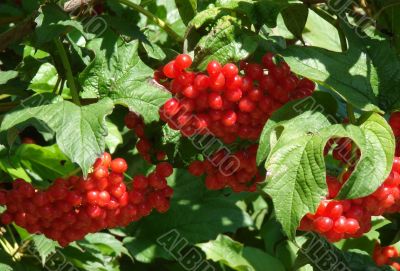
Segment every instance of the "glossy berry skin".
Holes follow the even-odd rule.
[[[226,126],[231,126],[235,124],[237,120],[237,116],[235,112],[232,110],[227,110],[222,117],[222,123]]]
[[[208,104],[210,108],[217,110],[222,109],[223,104],[223,100],[221,96],[217,93],[216,93],[213,92],[208,95]]]
[[[163,71],[164,74],[169,78],[174,78],[178,76],[178,72],[175,67],[175,61],[172,61],[170,62],[164,66]]]
[[[125,160],[121,158],[117,158],[111,161],[111,170],[116,173],[123,173],[127,171],[128,166]]]
[[[239,70],[237,66],[235,64],[231,63],[228,63],[223,66],[222,71],[223,75],[227,78],[232,78],[238,75]]]
[[[222,68],[220,64],[216,61],[210,61],[208,65],[207,66],[207,71],[209,75],[213,77],[214,76],[218,75],[221,72]]]
[[[317,232],[318,232],[322,233],[327,232],[332,229],[334,224],[332,219],[328,217],[318,217],[314,222],[314,226]]]
[[[177,70],[182,70],[186,69],[190,67],[192,63],[192,60],[190,56],[186,54],[181,54],[177,56],[174,63],[174,68],[179,69]]]

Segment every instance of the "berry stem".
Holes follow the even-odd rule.
[[[129,0],[119,0],[119,2],[141,13],[156,24],[165,31],[178,42],[183,42],[183,38],[171,28],[171,26],[166,22],[162,20],[141,6],[136,4]]]
[[[61,41],[57,38],[55,39],[54,40],[55,44],[62,63],[64,67],[66,73],[67,81],[71,91],[72,100],[75,104],[80,105],[80,102],[78,90],[75,80],[73,76],[72,70],[68,57],[67,53]]]
[[[130,180],[128,183],[132,182],[133,178],[130,176],[125,172],[123,173],[126,178],[128,178],[128,180]]]

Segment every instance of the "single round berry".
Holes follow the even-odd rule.
[[[156,165],[156,171],[160,176],[165,177],[169,177],[173,172],[173,168],[171,164],[167,162],[162,162]]]
[[[121,158],[117,158],[113,160],[112,159],[110,167],[112,171],[116,173],[125,173],[128,168],[128,166],[125,160]]]
[[[223,73],[225,77],[230,78],[232,78],[238,74],[239,70],[238,68],[235,64],[231,63],[228,63],[224,65],[222,69],[222,73]]]
[[[179,70],[181,70],[186,69],[190,67],[192,63],[192,60],[190,56],[186,54],[181,54],[177,56],[174,63],[174,67]]]
[[[314,220],[313,224],[315,228],[315,230],[321,233],[327,232],[333,228],[333,221],[331,218],[327,217],[320,217],[315,220]]]
[[[208,65],[207,66],[207,71],[210,76],[215,76],[219,74],[221,72],[222,68],[220,64],[218,63],[220,62],[214,61],[210,61]]]

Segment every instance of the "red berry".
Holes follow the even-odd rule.
[[[327,232],[333,228],[333,221],[331,218],[327,217],[318,217],[318,218],[314,220],[313,224],[315,228],[315,230],[321,233]]]
[[[128,168],[128,166],[125,160],[121,158],[117,158],[111,161],[111,170],[116,173],[125,173]]]
[[[355,234],[360,228],[360,226],[357,220],[352,218],[348,218],[346,221],[346,232],[350,234]]]
[[[176,78],[179,74],[179,69],[178,71],[175,67],[175,61],[170,61],[170,62],[166,64],[163,68],[163,73],[169,78]]]
[[[227,110],[229,111],[225,111],[223,116],[221,120],[224,125],[227,126],[231,126],[235,124],[237,120],[237,116],[235,112],[232,110]]]
[[[133,188],[136,189],[142,190],[147,188],[148,184],[148,181],[146,177],[142,175],[138,175],[133,178]]]
[[[225,78],[223,74],[221,73],[218,74],[214,76],[210,77],[210,82],[209,86],[211,89],[211,90],[219,92],[222,91],[225,85]]]
[[[204,165],[202,161],[194,161],[189,165],[188,169],[191,174],[195,176],[200,176],[205,173],[204,172],[205,170]]]
[[[238,68],[235,64],[231,63],[228,63],[224,65],[222,69],[222,73],[223,73],[225,77],[230,78],[232,78],[238,74],[239,70]]]
[[[209,77],[203,74],[200,74],[195,77],[193,85],[197,90],[202,91],[206,90],[208,87],[210,83],[210,81]]]
[[[224,96],[227,100],[231,102],[235,102],[239,101],[242,97],[242,91],[238,88],[234,88],[236,89],[229,89],[225,91]]]
[[[167,162],[162,162],[158,164],[157,163],[156,170],[157,174],[158,174],[163,177],[169,177],[173,172],[173,168],[171,164]]]
[[[177,56],[175,60],[174,67],[179,70],[181,70],[186,69],[190,67],[192,63],[192,60],[190,56],[186,54],[181,54]]]
[[[207,66],[207,71],[210,76],[215,76],[219,74],[221,72],[222,68],[220,64],[216,61],[210,61],[208,65]]]
[[[250,63],[252,64],[248,64],[245,71],[247,76],[248,76],[255,80],[259,80],[263,75],[263,69],[260,64]]]
[[[243,112],[250,112],[254,110],[255,106],[255,105],[249,98],[245,97],[241,99],[239,103],[239,109]]]
[[[218,93],[212,92],[208,95],[208,103],[210,107],[211,108],[217,110],[222,109],[223,104],[223,100],[221,96]]]

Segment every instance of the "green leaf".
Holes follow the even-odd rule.
[[[278,15],[281,11],[289,6],[294,3],[301,3],[300,1],[294,0],[259,0],[258,3],[257,9],[258,13],[258,17],[262,20],[261,21],[260,23],[264,24],[264,23],[269,27],[276,27],[276,23]]]
[[[52,64],[48,63],[43,63],[45,64],[42,64],[37,72],[31,81],[29,88],[36,92],[37,93],[42,93],[51,92],[53,91],[57,81],[58,75],[58,73],[56,69]],[[65,84],[64,87],[62,91],[63,95],[63,97],[67,98],[71,97],[70,94],[70,90]]]
[[[29,182],[33,181],[31,179],[25,170],[22,166],[19,160],[14,156],[9,157],[5,156],[0,158],[0,169],[4,172],[6,173],[14,179],[20,178],[25,180],[25,181]]]
[[[262,132],[260,136],[260,141],[258,150],[257,155],[257,164],[260,165],[267,157],[271,149],[270,143],[271,137],[273,131],[271,128],[275,126],[278,122],[290,119],[295,117],[301,113],[308,111],[316,110],[326,115],[335,116],[339,105],[331,94],[325,92],[315,91],[311,97],[308,97],[301,100],[297,100],[289,102],[273,113],[264,127]]]
[[[251,247],[247,247],[225,235],[218,235],[217,239],[208,242],[196,245],[199,247],[206,253],[207,259],[210,259],[216,262],[219,262],[237,271],[263,271],[268,265],[268,269],[275,270],[285,270],[285,269],[281,262],[275,258],[259,249]]]
[[[331,126],[329,122],[321,113],[309,111],[297,117],[285,122],[278,123],[277,125],[284,128],[282,134],[273,146],[266,163],[265,167],[269,174],[265,191],[272,197],[276,213],[277,219],[282,223],[283,229],[290,238],[294,238],[294,233],[303,215],[309,212],[313,213],[321,200],[321,196],[326,194],[325,167],[321,149],[323,149],[322,137],[313,135],[318,134],[321,129]]]
[[[37,25],[35,31],[36,43],[41,44],[50,41],[57,37],[63,33],[68,32],[72,27],[84,34],[83,26],[79,22],[75,20],[71,20],[68,14],[63,11],[58,5],[54,4],[48,4],[43,6],[41,10],[42,11],[36,19],[35,21]]]
[[[0,71],[0,86],[1,84],[5,84],[10,80],[16,78],[18,76],[18,72],[16,71]]]
[[[281,13],[286,26],[288,29],[295,37],[300,38],[302,37],[302,33],[304,29],[307,20],[308,14],[308,8],[306,5],[302,4],[293,4],[287,7],[288,8],[283,9]]]
[[[76,168],[74,165],[60,150],[57,145],[55,145],[44,147],[34,144],[22,144],[16,151],[15,155],[25,169],[28,169],[32,172],[41,177],[45,180],[52,180],[62,176],[68,175],[72,171]]]
[[[342,52],[341,47],[339,35],[337,29],[331,24],[314,12],[313,10],[309,9],[307,21],[303,32],[302,37],[305,43],[310,46],[320,47],[328,50],[338,52]]]
[[[2,263],[0,263],[0,271],[13,271],[13,267],[12,267],[9,265]]]
[[[39,255],[42,261],[42,265],[44,266],[48,257],[55,253],[56,253],[56,249],[57,243],[54,241],[47,238],[43,235],[32,235],[32,240],[34,244],[35,249]]]
[[[362,50],[367,53],[369,60],[374,66],[377,72],[377,80],[374,85],[378,92],[378,101],[377,105],[382,109],[386,111],[393,111],[400,108],[400,58],[388,40],[378,36],[369,36],[359,30],[356,32],[345,22],[341,24],[341,25],[349,41],[350,49],[354,51],[358,50]]]
[[[51,95],[47,94],[45,95],[36,95],[24,101],[24,103],[11,112],[5,115],[4,119],[0,127],[0,132],[4,132],[13,127],[26,122],[32,119],[36,119],[45,123],[50,129],[56,133],[56,141],[62,152],[74,162],[78,163],[85,176],[97,157],[98,157],[104,152],[106,131],[105,117],[113,111],[113,104],[111,100],[107,98],[101,100],[97,103],[81,107],[67,101],[63,101],[60,97],[54,97]]]
[[[164,60],[166,56],[166,55],[160,46],[159,46],[155,43],[150,43],[146,41],[142,42],[141,43],[143,47],[146,51],[149,57],[150,57],[157,60]]]
[[[197,11],[197,0],[175,0],[175,3],[178,9],[180,15],[183,21],[187,26],[188,24],[192,18],[196,15]]]
[[[282,52],[286,62],[290,65],[293,72],[308,78],[330,88],[351,104],[364,111],[372,111],[381,112],[378,106],[377,80],[376,70],[373,66],[370,60],[365,53],[360,52],[348,51],[344,53],[338,53],[329,51],[321,48],[311,47],[306,47],[292,46]]]
[[[101,97],[109,97],[113,100],[115,104],[120,104],[126,106],[132,111],[139,113],[144,119],[145,122],[157,121],[159,117],[158,109],[171,95],[154,81],[151,79],[153,75],[153,70],[145,65],[139,57],[137,52],[138,44],[137,40],[127,43],[118,42],[104,46],[102,39],[96,39],[91,44],[91,48],[96,52],[96,56],[92,63],[81,73],[80,78],[83,89],[92,93],[96,93]],[[105,39],[104,42],[110,42],[110,39]]]
[[[131,256],[126,248],[124,247],[122,242],[117,239],[113,235],[105,233],[94,233],[86,236],[84,240],[80,241],[79,244],[87,248],[95,249],[100,251],[107,255],[114,255],[118,257],[119,257],[123,254],[131,258]]]
[[[177,169],[169,179],[170,184],[174,190],[174,196],[172,199],[170,210],[164,214],[154,213],[136,223],[128,231],[130,236],[124,239],[125,245],[135,258],[137,260],[143,262],[150,262],[159,257],[171,259],[171,255],[160,245],[157,243],[157,239],[171,231],[175,231],[179,233],[180,238],[184,238],[192,245],[215,238],[222,232],[235,232],[238,228],[248,226],[252,224],[251,217],[235,205],[235,198],[223,196],[223,193],[219,191],[207,191],[200,179],[192,176],[185,170]]]
[[[107,129],[108,133],[106,137],[105,138],[105,142],[108,148],[110,153],[114,153],[118,145],[122,144],[123,143],[123,139],[121,134],[117,126],[113,123],[109,121],[106,121]]]
[[[361,123],[360,128],[364,135],[366,142],[366,147],[360,146],[362,154],[360,159],[353,173],[343,186],[337,198],[355,198],[368,195],[375,191],[389,175],[392,168],[395,146],[395,141],[391,127],[389,125],[384,118],[377,114],[373,113],[369,113],[362,116],[360,120]],[[368,179],[368,183],[364,181]]]
[[[323,153],[324,147],[329,139],[345,137],[352,139],[361,152],[361,156],[351,176],[339,193],[338,198],[342,199],[363,197],[372,193],[379,187],[390,173],[394,155],[394,137],[386,121],[376,113],[369,113],[362,116],[360,126],[350,125],[331,125],[327,118],[319,112],[307,111],[299,116],[286,121],[266,123],[267,130],[262,133],[266,140],[260,142],[263,152],[268,155],[265,167],[269,174],[264,190],[272,197],[278,221],[282,224],[283,229],[290,238],[294,238],[294,233],[302,217],[307,213],[314,213],[321,199],[327,193],[326,180],[326,168]],[[380,157],[378,162],[375,157]]]
[[[197,14],[190,22],[189,25],[194,27],[197,29],[204,25],[207,22],[213,21],[214,20],[219,17],[219,16],[223,10],[222,8],[218,7],[212,7],[198,13]]]
[[[222,63],[232,62],[236,62],[247,57],[257,49],[257,37],[252,33],[242,28],[239,23],[235,18],[229,16],[225,16],[217,21],[215,25],[207,35],[201,38],[195,49],[195,57],[193,61],[193,66],[199,69],[205,69],[206,65],[212,60],[216,60]]]

